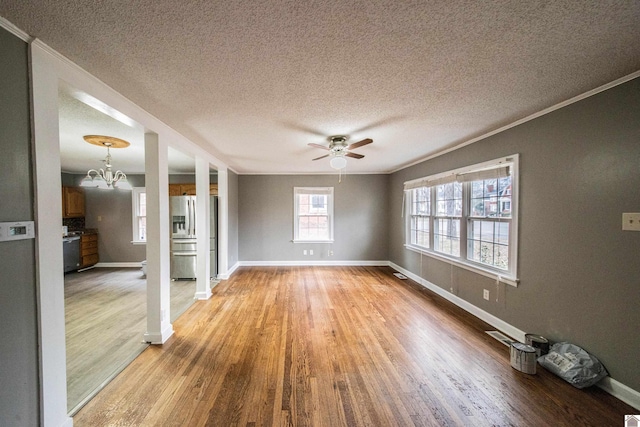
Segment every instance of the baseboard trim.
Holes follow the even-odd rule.
[[[359,261],[325,261],[319,260],[317,261],[240,261],[238,266],[313,266],[388,266],[390,265],[389,261],[377,261],[373,260],[369,261],[365,260]]]
[[[232,274],[236,271],[239,266],[239,262],[236,262],[232,267],[228,269],[226,273],[217,275],[217,279],[222,280],[228,280]]]
[[[390,261],[389,266],[442,297],[489,324],[505,334],[521,342],[525,342],[525,332],[520,330],[512,325],[456,296],[445,290]],[[597,384],[597,386],[608,393],[638,410],[640,410],[640,392],[637,391],[610,377],[606,377]]]
[[[521,342],[524,342],[526,333],[511,325],[499,318],[483,310],[463,299],[405,269],[394,263],[390,262],[390,266],[423,286],[489,324],[505,334]]]
[[[164,344],[174,333],[173,327],[170,323],[162,332],[158,333],[145,333],[143,337],[144,342],[155,345]]]
[[[141,262],[100,262],[96,264],[95,263],[94,267],[109,268],[141,268]]]
[[[640,410],[640,392],[637,391],[629,387],[610,377],[605,377],[596,385],[600,388],[615,397],[638,410]]]
[[[210,286],[206,291],[200,292],[196,292],[194,298],[197,300],[206,300],[210,299],[212,295],[211,288]]]

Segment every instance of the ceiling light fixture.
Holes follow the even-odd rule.
[[[338,154],[336,153],[332,159],[330,161],[330,166],[334,169],[339,170],[345,168],[347,164],[347,161],[344,156],[344,153]]]
[[[126,190],[131,190],[132,188],[127,179],[126,174],[119,170],[112,172],[112,166],[111,161],[110,148],[125,148],[129,146],[129,142],[114,137],[98,135],[84,135],[85,141],[91,144],[100,146],[107,147],[107,155],[104,161],[105,165],[105,169],[98,169],[100,170],[91,169],[87,172],[87,176],[81,181],[80,186],[85,187],[95,187],[103,189],[112,188],[116,188]]]

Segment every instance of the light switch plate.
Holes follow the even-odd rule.
[[[640,231],[640,213],[622,213],[622,229],[626,231]]]

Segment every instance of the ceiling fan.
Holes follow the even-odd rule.
[[[330,164],[335,169],[343,169],[346,165],[346,161],[343,157],[349,157],[357,159],[361,159],[365,156],[363,155],[351,152],[350,150],[372,143],[373,139],[367,138],[362,140],[348,145],[347,143],[348,137],[343,135],[337,135],[328,137],[329,147],[320,144],[310,143],[307,145],[329,151],[329,153],[325,155],[312,159],[314,161],[331,156],[332,158]]]

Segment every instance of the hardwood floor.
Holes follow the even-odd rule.
[[[74,417],[74,426],[304,426],[429,426],[452,425],[493,426],[622,426],[625,415],[637,411],[597,388],[578,390],[539,367],[537,375],[525,375],[510,367],[508,348],[483,332],[491,327],[413,282],[396,279],[389,268],[347,267],[256,267],[239,269],[229,280],[218,285],[209,301],[198,301],[173,325],[177,333],[165,345],[149,347]]]
[[[96,268],[79,273],[75,272],[65,275],[65,303],[68,410],[72,413],[97,391],[102,387],[104,383],[120,371],[149,345],[142,342],[142,335],[146,329],[146,280],[138,268]],[[195,291],[195,281],[177,281],[171,283],[171,317],[172,321],[185,311],[193,302]]]

